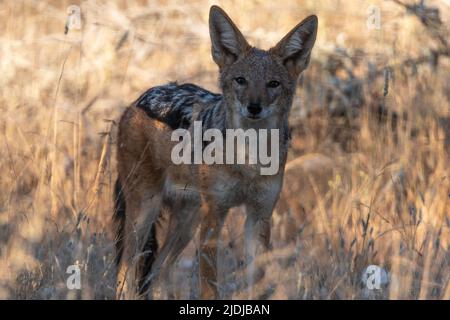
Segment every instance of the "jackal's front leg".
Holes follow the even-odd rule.
[[[252,213],[247,214],[245,225],[245,243],[247,266],[247,282],[249,299],[255,298],[254,290],[254,284],[262,278],[264,274],[264,270],[259,267],[258,268],[257,259],[269,249],[270,241],[270,215],[259,216]]]
[[[281,187],[281,183],[276,184],[276,188],[265,190],[258,192],[259,198],[246,204],[246,213],[247,215],[245,225],[245,243],[247,266],[247,277],[248,293],[249,299],[255,299],[255,293],[254,286],[256,282],[263,278],[264,274],[264,270],[258,266],[258,258],[268,251],[270,245],[271,223],[271,218],[273,210],[278,199],[279,191]]]
[[[223,225],[227,210],[224,208],[220,208],[213,203],[209,201],[202,206],[202,217],[200,235],[200,260],[199,264],[200,270],[200,294],[202,299],[218,299],[217,276],[217,247],[221,229]]]

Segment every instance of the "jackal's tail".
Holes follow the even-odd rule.
[[[115,226],[115,239],[116,255],[115,260],[117,265],[121,264],[120,263],[123,252],[123,247],[125,227],[125,216],[126,206],[121,183],[118,178],[115,183],[114,194],[114,210],[113,219]]]

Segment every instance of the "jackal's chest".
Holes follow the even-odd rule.
[[[203,172],[202,178],[200,179],[202,192],[206,193],[218,202],[221,206],[230,208],[244,204],[255,200],[261,194],[265,193],[265,190],[276,189],[281,182],[281,173],[271,176],[261,176],[259,165],[236,165],[228,166],[225,165],[221,166],[208,166],[207,173]]]

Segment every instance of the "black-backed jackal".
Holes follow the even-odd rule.
[[[213,60],[219,65],[221,94],[215,94],[192,84],[180,84],[173,83],[149,89],[125,111],[120,120],[117,146],[118,174],[115,192],[115,219],[117,228],[118,298],[140,298],[150,294],[154,280],[161,277],[188,244],[200,223],[200,290],[202,298],[218,298],[216,255],[218,237],[226,215],[230,208],[242,205],[246,207],[245,240],[247,263],[247,279],[250,290],[255,278],[254,258],[269,247],[271,215],[281,190],[289,140],[288,120],[298,76],[308,65],[312,48],[316,38],[318,21],[316,16],[310,16],[297,25],[274,47],[267,51],[250,46],[236,26],[221,8],[214,6],[210,10],[209,22]],[[225,137],[231,129],[279,130],[278,140],[264,143],[278,145],[278,169],[275,174],[261,175],[261,163],[251,164],[174,164],[171,157],[176,142],[171,140],[173,130],[182,128],[192,131],[194,121],[202,121],[202,130],[217,129]]]

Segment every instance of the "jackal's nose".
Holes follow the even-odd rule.
[[[258,115],[262,110],[261,104],[259,103],[250,103],[247,108],[249,113],[253,115]]]

